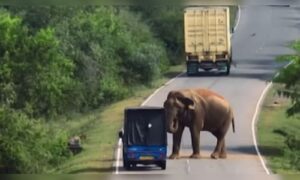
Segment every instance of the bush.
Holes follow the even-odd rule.
[[[144,7],[134,8],[136,12],[141,12],[143,15],[143,17],[147,22],[151,28],[156,37],[161,40],[164,44],[165,49],[166,49],[168,54],[168,58],[171,64],[179,64],[184,62],[184,41],[183,22],[184,24],[183,17],[183,8],[179,6],[172,6],[166,7]]]
[[[39,173],[44,172],[59,164],[66,158],[70,156],[70,153],[66,146],[67,138],[66,134],[52,130],[52,131],[40,120],[29,119],[25,114],[2,106],[0,110],[0,167],[4,167],[4,171],[11,173]]]
[[[42,115],[49,116],[53,116],[64,111],[66,106],[71,102],[66,102],[68,94],[66,92],[73,88],[74,81],[72,79],[74,64],[62,54],[59,49],[59,42],[55,39],[53,30],[49,28],[40,30],[34,35],[29,34],[27,27],[23,26],[19,17],[12,17],[9,13],[2,11],[0,13],[0,37],[2,37],[0,44],[0,63],[1,79],[0,83],[1,103],[8,105],[14,108],[24,110],[26,113],[36,117]]]
[[[296,55],[285,55],[278,57],[278,61],[287,63],[287,62],[291,63],[286,67],[281,69],[279,74],[274,79],[275,82],[278,82],[284,84],[285,86],[284,88],[279,90],[279,93],[285,96],[291,98],[292,102],[291,106],[287,109],[287,114],[290,116],[300,114],[300,81],[299,77],[300,69],[300,41],[296,41],[292,43],[291,47],[296,51]]]
[[[300,138],[294,135],[289,134],[291,135],[286,136],[285,144],[286,144],[288,148],[285,151],[285,156],[286,156],[290,159],[290,163],[292,167],[293,168],[299,170],[300,170]]]
[[[167,68],[167,57],[164,49],[160,42],[154,38],[152,33],[147,25],[141,22],[140,18],[127,11],[114,8],[107,8],[101,7],[96,9],[81,10],[74,16],[60,22],[55,25],[56,33],[61,42],[61,48],[68,58],[72,59],[76,67],[75,74],[75,78],[80,82],[77,87],[80,91],[81,103],[79,103],[79,109],[94,108],[106,103],[121,99],[127,95],[131,86],[141,84],[148,84],[157,77]]]

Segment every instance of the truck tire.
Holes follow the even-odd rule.
[[[229,61],[226,65],[226,75],[228,76],[230,73],[231,63]]]
[[[123,159],[123,165],[124,169],[129,170],[130,170],[131,166],[130,167],[130,162],[126,161],[128,160]]]
[[[189,61],[186,65],[187,69],[187,76],[192,76],[196,74],[197,74],[198,70],[198,63],[193,63],[195,62],[189,63]]]
[[[164,170],[166,169],[166,160],[162,161],[159,162],[159,165],[163,171]]]

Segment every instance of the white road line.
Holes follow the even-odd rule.
[[[189,174],[190,174],[191,170],[189,160],[186,160],[186,173]]]
[[[255,148],[257,154],[264,169],[267,174],[269,175],[270,173],[267,167],[266,166],[265,162],[260,152],[257,144],[256,135],[255,126],[258,114],[259,113],[262,102],[262,101],[264,98],[269,89],[272,85],[272,82],[268,84],[261,95],[258,102],[256,106],[255,112],[252,120],[252,135],[253,141]]]
[[[239,4],[238,7],[238,15],[236,24],[235,25],[234,30],[235,32],[237,28],[240,20],[241,14],[241,8]]]
[[[264,169],[269,176],[270,174],[270,172],[266,165],[265,161],[262,155],[261,154],[257,144],[256,131],[255,127],[257,119],[258,113],[259,115],[260,108],[262,104],[262,100],[263,100],[266,94],[273,84],[271,81],[265,88],[262,93],[256,107],[254,117],[253,115],[252,124],[252,135],[255,148],[256,151],[259,157],[261,163]],[[292,61],[290,62],[283,67],[286,68],[293,63]],[[277,72],[274,77],[276,77],[281,73]]]
[[[118,144],[117,155],[117,159],[115,165],[116,165],[116,169],[115,174],[119,174],[119,170],[120,162],[119,164],[120,160],[119,162],[121,153],[121,148],[120,148],[122,144],[122,140],[120,139],[119,138]]]
[[[144,105],[148,103],[148,101],[150,101],[152,97],[160,91],[164,86],[165,85],[162,86],[154,91],[155,92],[151,94],[141,105],[142,106],[146,106]]]
[[[178,75],[167,82],[162,86],[155,90],[154,93],[151,94],[141,105],[141,106],[145,106],[145,104],[146,104],[150,101],[152,97],[158,93],[162,88],[168,85],[172,82],[178,77],[184,74],[184,72],[183,72],[179,74]]]

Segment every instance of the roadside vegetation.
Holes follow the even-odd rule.
[[[273,172],[282,174],[289,173],[300,173],[300,96],[300,81],[299,77],[300,71],[300,41],[297,41],[292,44],[292,48],[297,52],[293,55],[287,55],[279,57],[279,61],[286,61],[291,63],[288,67],[281,70],[279,75],[274,80],[276,83],[267,96],[264,104],[258,125],[258,133],[260,148],[265,157],[267,158],[269,167],[271,168]]]
[[[65,173],[106,172],[111,170],[113,152],[117,138],[117,131],[122,125],[122,113],[125,106],[137,106],[158,87],[184,69],[183,62],[183,12],[181,7],[150,8],[116,7],[87,7],[4,7],[0,8],[0,146],[0,173]],[[75,156],[67,149],[67,143],[70,137],[83,134],[86,138],[82,139],[83,151]]]
[[[51,172],[64,161],[73,157],[67,148],[68,137],[85,133],[91,128],[93,123],[104,118],[93,115],[103,110],[107,105],[133,95],[138,87],[146,87],[150,89],[155,81],[164,75],[171,65],[179,64],[180,57],[175,56],[169,57],[171,50],[167,44],[175,44],[183,46],[183,43],[171,38],[166,40],[159,34],[159,30],[145,21],[142,12],[133,11],[129,8],[101,7],[86,7],[81,8],[57,7],[3,7],[0,11],[0,114],[0,172],[19,173],[34,173]],[[173,24],[175,15],[161,15],[162,20],[154,20],[163,24]],[[112,151],[114,136],[109,140],[111,144],[105,151]],[[101,121],[99,131],[105,131],[107,126]],[[169,32],[183,29],[178,23]],[[100,137],[108,137],[99,133]],[[102,152],[101,148],[94,151]],[[179,18],[182,12],[178,10]],[[151,16],[146,20],[151,22]],[[90,137],[86,141],[94,139]]]

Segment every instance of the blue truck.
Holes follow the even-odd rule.
[[[164,170],[166,169],[167,143],[167,136],[165,116],[165,112],[163,108],[155,107],[138,107],[134,108],[129,108],[125,109],[124,116],[124,123],[123,130],[119,132],[119,137],[122,138],[123,146],[123,164],[124,168],[128,170],[135,167],[139,164],[144,165],[154,164],[160,167]]]

